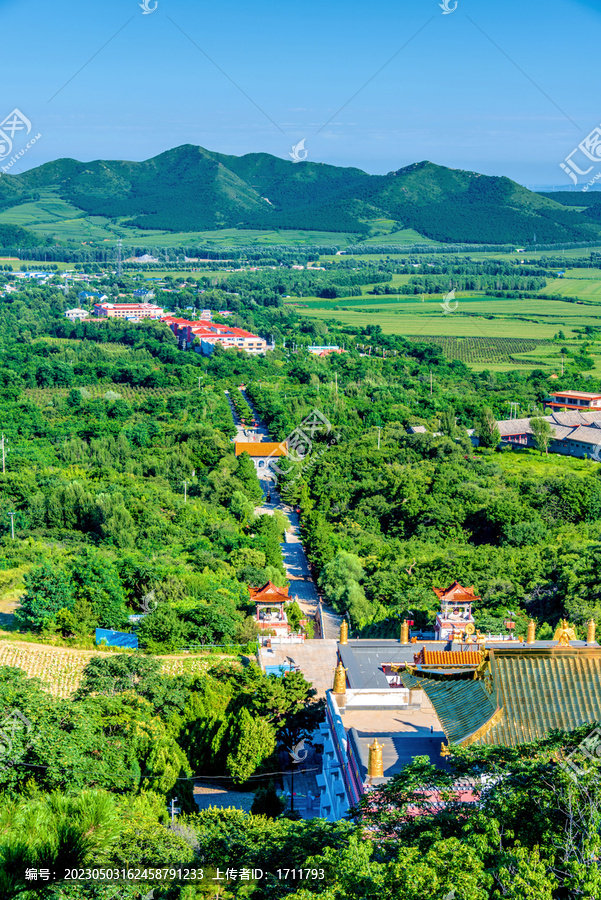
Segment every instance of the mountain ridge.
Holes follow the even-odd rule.
[[[235,156],[219,153],[186,143],[144,161],[57,159],[21,174],[0,178],[0,212],[16,209],[43,191],[67,202],[88,216],[100,216],[139,229],[184,232],[238,228],[255,230],[288,229],[355,233],[361,238],[377,232],[378,223],[388,222],[391,229],[409,228],[432,240],[455,243],[552,243],[601,240],[601,223],[596,209],[583,203],[581,207],[536,193],[503,176],[493,176],[440,166],[425,159],[382,175],[371,175],[355,167],[342,167],[307,160],[297,164],[262,152]]]

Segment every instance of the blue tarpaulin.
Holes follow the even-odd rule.
[[[117,646],[138,649],[138,639],[137,635],[107,629],[97,628],[95,634],[96,644],[100,644],[103,640],[108,646]]]

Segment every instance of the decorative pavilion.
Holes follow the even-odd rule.
[[[289,601],[288,588],[279,588],[269,581],[259,589],[249,588],[251,599],[256,603],[256,621],[259,629],[275,632],[275,636],[285,636],[291,631],[285,611],[285,606]]]
[[[475,621],[473,615],[473,604],[481,598],[475,595],[473,586],[468,588],[464,587],[456,581],[447,588],[443,590],[432,588],[441,601],[441,609],[436,618],[435,628],[436,640],[454,640],[461,641],[467,625],[473,626],[470,631],[475,630]]]

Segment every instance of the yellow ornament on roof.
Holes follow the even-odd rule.
[[[571,640],[577,640],[577,637],[574,628],[570,626],[567,620],[563,619],[557,628],[554,635],[554,640],[558,642],[558,646],[569,646]]]

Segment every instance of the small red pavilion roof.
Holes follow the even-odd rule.
[[[257,589],[249,588],[251,599],[257,602],[273,603],[274,602],[285,602],[289,600],[288,593],[288,587],[280,588],[276,586],[269,580],[263,587]]]
[[[458,581],[454,581],[448,588],[441,590],[434,587],[433,589],[437,596],[443,601],[456,602],[472,602],[481,599],[474,594],[474,587],[464,588]]]

